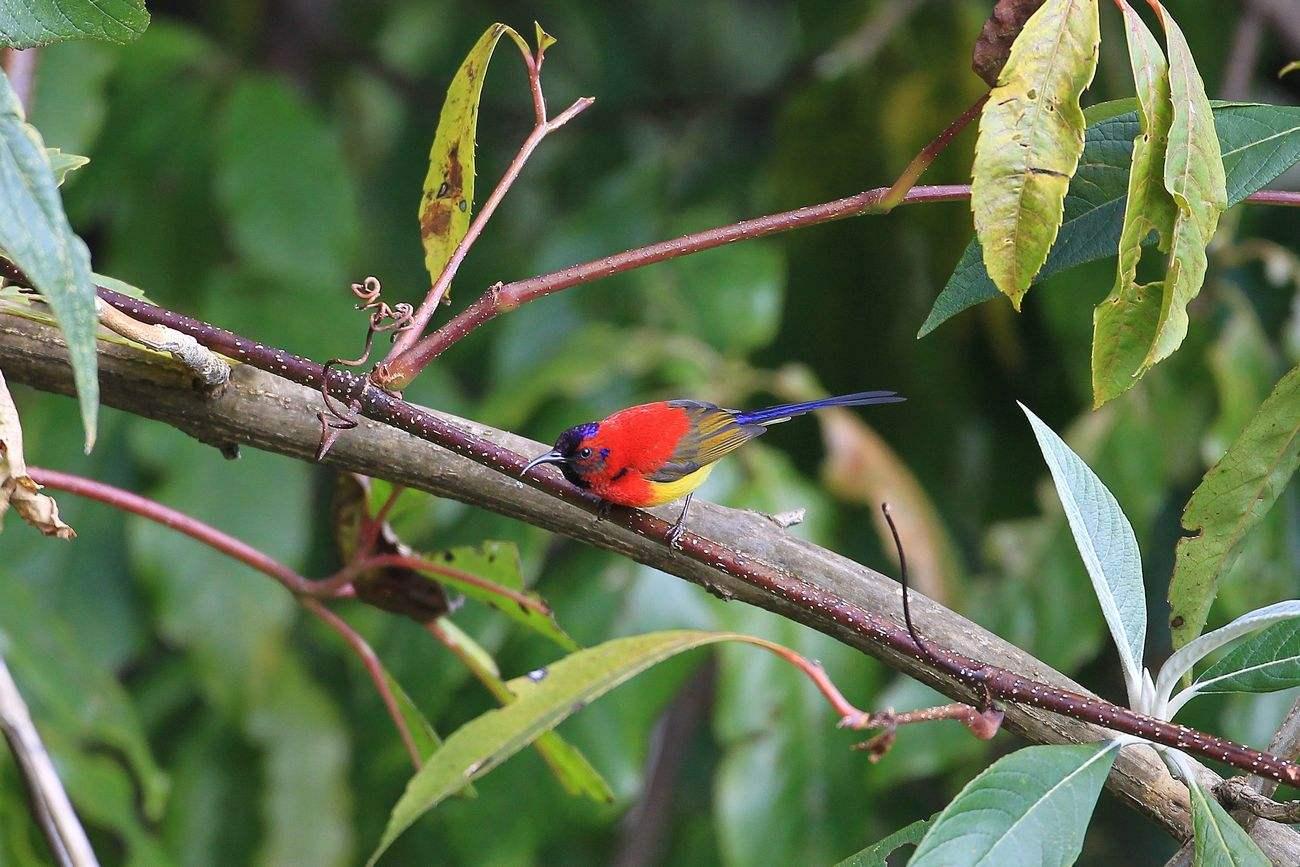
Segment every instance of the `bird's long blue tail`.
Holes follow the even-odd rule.
[[[822,408],[837,406],[853,406],[903,402],[905,398],[892,391],[870,391],[832,397],[813,401],[780,405],[764,409],[736,414],[735,421],[742,425],[765,425],[777,423]]]

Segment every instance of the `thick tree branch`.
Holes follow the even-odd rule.
[[[668,523],[638,512],[595,523],[586,503],[569,491],[564,500],[529,485],[563,486],[549,476],[526,483],[481,464],[491,458],[506,470],[540,448],[536,443],[468,421],[432,413],[439,426],[475,443],[473,460],[367,418],[340,440],[325,462],[341,468],[391,480],[493,510],[618,553],[692,581],[725,598],[747,601],[807,624],[870,654],[962,701],[979,701],[979,692],[960,679],[922,664],[909,643],[892,644],[860,626],[865,617],[883,634],[902,636],[899,586],[886,577],[784,532],[760,515],[699,503],[684,552],[674,551],[646,534],[667,532]],[[304,459],[314,456],[318,440],[319,392],[244,365],[237,366],[226,392],[209,400],[192,389],[187,374],[159,356],[105,344],[99,362],[105,403],[167,422],[213,445],[245,444]],[[1026,653],[919,595],[913,609],[931,644],[1014,671],[1057,689],[1079,691],[1079,686]],[[54,327],[0,314],[0,364],[12,380],[70,395],[73,386],[62,343]],[[1119,796],[1184,840],[1191,834],[1185,789],[1171,778],[1150,749],[1127,748],[1117,762],[1109,783]],[[1036,743],[1091,742],[1106,737],[1105,729],[1028,705],[1010,704],[1006,716],[1008,726]],[[1271,855],[1300,864],[1300,839],[1288,831],[1268,843]],[[765,589],[729,573],[738,561],[779,583]],[[340,372],[339,381],[361,382]],[[280,353],[287,369],[291,355]]]

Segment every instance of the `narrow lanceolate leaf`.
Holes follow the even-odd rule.
[[[119,43],[131,42],[145,31],[150,19],[143,0],[24,0],[24,2],[7,2],[0,4],[0,45],[22,49],[75,39],[91,39]]]
[[[1094,76],[1099,38],[1097,0],[1048,0],[1025,23],[983,111],[973,167],[972,202],[976,232],[984,250],[984,262],[995,285],[1019,308],[1021,298],[1045,261],[1062,222],[1064,197],[1084,147],[1084,121],[1078,98]]]
[[[1114,255],[1119,244],[1134,139],[1140,132],[1136,112],[1112,114],[1113,103],[1094,107],[1086,133],[1084,153],[1066,196],[1064,219],[1056,241],[1038,277],[1038,281],[1075,266]],[[1233,206],[1260,189],[1300,160],[1300,107],[1289,106],[1223,103],[1212,106],[1227,181],[1228,203]],[[981,246],[976,238],[967,247],[917,336],[923,337],[951,317],[975,305],[1000,296],[985,270]]]
[[[1261,693],[1272,692],[1300,685],[1300,619],[1292,619],[1274,625],[1237,647],[1201,674],[1195,681],[1198,693],[1219,693],[1242,692]]]
[[[1190,50],[1180,29],[1157,0],[1149,0],[1164,25],[1169,56],[1170,91],[1173,108],[1163,182],[1177,205],[1157,332],[1142,368],[1148,368],[1172,354],[1182,342],[1187,330],[1186,306],[1199,293],[1207,267],[1206,250],[1228,201],[1225,171],[1210,104]]]
[[[419,817],[470,781],[482,776],[591,701],[662,660],[697,647],[744,636],[727,633],[680,630],[616,639],[571,655],[553,665],[511,681],[508,686],[515,699],[500,709],[489,711],[455,731],[412,779],[390,815],[389,823],[369,863],[374,864],[391,843]]]
[[[6,77],[0,72],[0,214],[0,253],[20,268],[52,308],[67,344],[86,434],[87,451],[94,443],[98,404],[98,388],[95,334],[97,322],[89,253],[84,243],[73,231],[64,212],[54,172],[39,133],[25,122],[23,110]]]
[[[838,863],[835,867],[888,867],[888,860],[891,854],[905,846],[918,844],[929,828],[935,817],[928,819],[918,820],[861,851]]]
[[[526,45],[516,31],[498,22],[487,29],[469,53],[449,86],[430,153],[429,168],[424,184],[419,211],[420,232],[425,254],[425,262],[431,281],[436,281],[469,228],[474,200],[476,131],[482,85],[486,70],[499,39],[507,34],[526,52]]]
[[[998,760],[964,788],[934,822],[909,863],[910,867],[964,867],[1027,864],[1066,867],[1078,857],[1091,814],[1118,750],[1115,741],[1090,745],[1049,745],[1027,747]]]
[[[1168,595],[1173,643],[1178,649],[1200,634],[1222,577],[1231,567],[1243,538],[1268,512],[1296,469],[1300,456],[1300,366],[1286,373],[1218,463],[1210,469],[1191,496],[1182,517],[1182,527],[1192,535],[1179,541]]]
[[[57,184],[61,186],[69,174],[87,165],[90,161],[88,157],[65,153],[59,148],[47,148],[46,152]]]
[[[1207,795],[1199,785],[1194,782],[1189,785],[1189,797],[1191,802],[1195,845],[1193,867],[1268,867],[1272,863],[1246,832],[1212,796]]]
[[[1030,422],[1052,476],[1080,554],[1086,566],[1105,619],[1118,650],[1131,702],[1136,703],[1141,690],[1141,676],[1146,624],[1146,607],[1140,555],[1133,530],[1116,499],[1084,461],[1054,432],[1027,408],[1021,405]]]
[[[1094,311],[1094,334],[1092,352],[1092,377],[1095,408],[1132,387],[1155,337],[1160,314],[1162,282],[1137,284],[1136,273],[1144,240],[1155,231],[1162,250],[1168,251],[1176,214],[1174,200],[1163,184],[1163,170],[1172,115],[1167,64],[1158,43],[1134,10],[1121,0],[1120,6],[1125,19],[1128,46],[1138,99],[1141,133],[1134,142],[1123,225],[1120,238],[1117,277],[1111,293]]]
[[[533,745],[559,782],[570,795],[587,797],[598,803],[610,803],[614,797],[609,785],[587,759],[584,754],[554,731],[548,731],[537,737]],[[438,621],[444,640],[448,641],[468,669],[503,706],[515,700],[515,695],[508,684],[502,680],[496,662],[484,648],[447,618]]]

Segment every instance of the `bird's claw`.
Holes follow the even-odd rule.
[[[667,534],[667,540],[670,548],[676,550],[680,550],[682,546],[681,540],[685,532],[685,526],[679,523],[670,528]]]

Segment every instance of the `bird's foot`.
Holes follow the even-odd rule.
[[[676,550],[680,550],[682,546],[681,539],[685,532],[685,526],[683,522],[679,522],[670,528],[667,534],[667,540],[670,548]]]
[[[610,501],[600,500],[596,512],[597,521],[601,521],[609,519],[612,513],[613,505]]]

